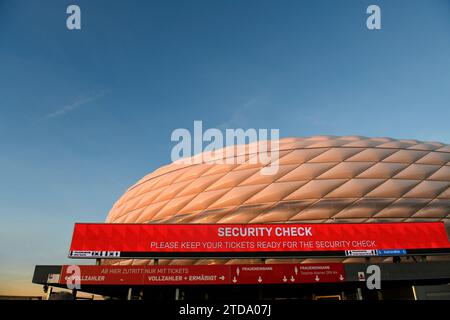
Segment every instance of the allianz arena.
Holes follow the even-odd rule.
[[[287,138],[279,140],[279,171],[273,175],[262,175],[260,171],[263,165],[249,161],[238,164],[225,164],[203,163],[190,165],[175,163],[162,167],[149,174],[128,189],[112,208],[106,220],[107,223],[303,223],[358,223],[440,221],[450,224],[450,145],[437,142],[426,142],[415,140],[399,140],[388,138],[370,138],[358,136],[315,136],[306,138]],[[224,263],[261,263],[260,259],[233,260],[223,259],[184,260],[160,260],[158,264],[201,264]],[[153,260],[102,260],[103,264],[145,265],[153,264]],[[334,258],[327,261],[360,262],[365,258]],[[393,258],[373,257],[371,261],[388,262]],[[248,144],[245,149],[245,157],[252,158]],[[216,152],[217,158],[223,157],[225,151]],[[281,262],[275,259],[268,259],[266,263]],[[299,262],[312,262],[311,258]]]

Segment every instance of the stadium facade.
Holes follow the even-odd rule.
[[[369,138],[358,136],[315,136],[307,138],[288,138],[280,140],[279,149],[278,172],[273,175],[263,175],[260,170],[263,164],[252,162],[248,144],[244,153],[236,153],[235,158],[240,157],[246,161],[236,159],[229,164],[206,163],[187,165],[174,163],[163,167],[149,174],[132,186],[127,191],[115,204],[106,219],[107,223],[356,223],[442,221],[450,224],[450,146],[439,142],[426,142],[415,140],[397,140],[389,138]],[[177,264],[182,263],[209,264],[211,260],[166,260],[159,263]],[[153,264],[152,260],[112,261],[122,264]],[[219,150],[211,162],[224,158],[227,153]],[[360,262],[365,259],[349,258],[343,262]],[[213,261],[227,263],[242,263],[243,260]],[[393,260],[391,258],[377,258],[377,262]]]
[[[306,138],[286,138],[279,141],[277,172],[271,175],[263,175],[260,168],[272,164],[250,161],[255,156],[250,145],[234,151],[234,159],[227,159],[227,149],[217,150],[208,162],[186,164],[182,162],[176,162],[160,168],[149,174],[130,187],[114,205],[106,219],[107,224],[237,224],[305,223],[324,224],[342,223],[443,222],[448,232],[450,224],[450,145],[438,142],[426,142],[415,140],[399,140],[388,138],[370,138],[358,136],[314,136]],[[450,277],[449,267],[450,255],[424,255],[420,257],[361,257],[282,259],[226,259],[222,258],[186,259],[99,259],[97,264],[119,266],[176,265],[267,264],[290,263],[304,264],[313,263],[344,263],[348,274],[357,274],[356,270],[367,264],[379,264],[391,277],[391,293],[385,291],[385,297],[400,289],[397,296],[414,297],[422,290],[423,297],[433,290],[443,291],[443,296],[450,297],[448,284]],[[318,290],[339,292],[339,298],[345,295],[342,285],[329,285],[328,289],[317,285],[292,292],[288,297],[305,297]],[[292,291],[273,287],[266,290],[271,298],[278,298],[277,294]],[[223,289],[208,289],[210,296],[231,293]],[[359,284],[352,281],[345,290],[354,290]],[[427,290],[420,286],[410,291],[412,284],[428,284]],[[414,276],[407,277],[408,270],[414,270]],[[250,287],[240,290],[247,295]],[[435,284],[440,285],[438,289],[429,286]],[[147,292],[147,296],[154,296],[154,292]],[[198,288],[190,291],[198,293]]]

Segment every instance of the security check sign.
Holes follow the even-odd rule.
[[[440,222],[420,222],[414,223],[321,224],[86,224],[80,223],[75,225],[69,256],[73,258],[100,258],[104,259],[131,258],[173,258],[218,257],[240,258],[253,257],[329,257],[390,255],[423,254],[450,254],[450,244],[444,224]]]

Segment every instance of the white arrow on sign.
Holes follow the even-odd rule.
[[[237,282],[237,280],[235,276],[234,275],[232,282],[235,283]]]
[[[341,273],[339,278],[341,282],[342,280],[343,282],[344,278],[342,274]]]
[[[295,281],[295,278],[292,276],[291,275],[290,281],[293,282]]]
[[[257,281],[260,283],[262,282],[262,278],[260,275]]]
[[[287,279],[285,275],[283,278],[283,282],[287,282]]]
[[[315,280],[316,281],[320,281],[320,279],[318,275],[316,275]]]
[[[358,280],[361,281],[365,281],[365,273],[363,272],[358,272]]]

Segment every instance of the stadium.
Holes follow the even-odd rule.
[[[252,161],[251,145],[246,145],[241,154],[235,153],[236,160],[218,164],[216,160],[225,158],[227,154],[224,150],[216,151],[210,162],[195,163],[176,162],[162,167],[147,175],[130,187],[113,206],[106,218],[106,224],[217,225],[258,225],[254,229],[221,228],[222,235],[263,236],[267,232],[262,225],[295,224],[285,235],[308,235],[308,227],[298,227],[298,224],[326,225],[339,224],[440,223],[444,225],[448,237],[450,225],[450,146],[444,143],[355,136],[315,136],[306,138],[284,138],[279,141],[277,172],[271,175],[262,175],[261,168],[272,164]],[[116,297],[189,298],[207,297],[220,299],[230,295],[241,297],[258,297],[262,299],[335,297],[339,299],[396,298],[414,299],[436,297],[450,297],[450,252],[445,248],[441,250],[415,250],[408,254],[328,256],[250,257],[177,257],[171,258],[125,257],[114,259],[97,257],[97,266],[209,266],[253,264],[276,265],[280,264],[305,265],[321,263],[340,264],[345,272],[345,283],[317,283],[286,287],[282,284],[261,286],[182,286],[175,287],[121,286],[86,286],[87,291]],[[364,287],[361,281],[361,271],[373,263],[381,267],[383,289],[371,292]],[[33,282],[48,285],[49,270],[37,265]]]

